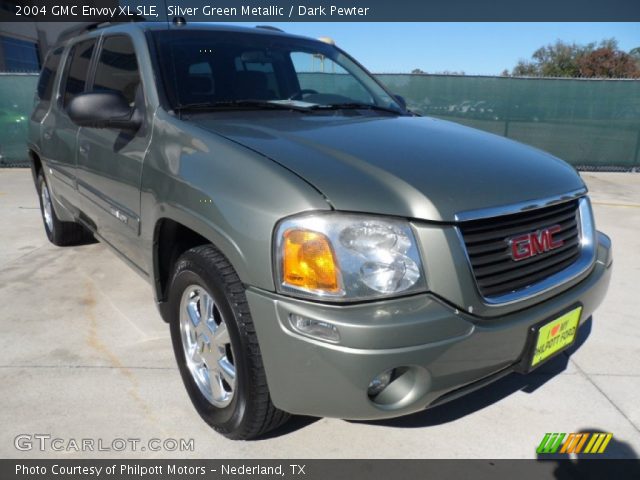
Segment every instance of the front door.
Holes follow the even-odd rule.
[[[140,189],[143,160],[150,141],[151,130],[145,110],[146,103],[134,46],[130,37],[122,34],[104,37],[98,53],[93,84],[89,91],[100,92],[108,91],[121,94],[132,108],[139,108],[144,119],[142,127],[136,132],[113,128],[81,128],[78,137],[78,163],[77,178],[79,194],[87,199],[87,213],[92,219],[99,235],[141,269],[144,264],[140,249]]]

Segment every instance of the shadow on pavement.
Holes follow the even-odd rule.
[[[265,440],[287,435],[296,431],[303,429],[321,419],[317,417],[301,416],[295,415],[297,416],[292,416],[290,420],[282,426],[255,439],[256,441]]]

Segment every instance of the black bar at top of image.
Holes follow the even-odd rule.
[[[230,22],[237,21],[262,22],[308,21],[355,22],[497,21],[640,21],[640,0],[634,0],[92,0],[0,0],[0,21],[105,21],[130,19],[135,15],[143,15],[145,20],[165,22],[179,15],[187,21]],[[169,13],[169,7],[181,7],[179,11],[175,8]],[[206,5],[220,10],[205,9]]]

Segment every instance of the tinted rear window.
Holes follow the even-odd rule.
[[[41,73],[37,87],[37,94],[40,100],[49,101],[52,96],[54,83],[60,60],[63,48],[59,48],[49,53]]]

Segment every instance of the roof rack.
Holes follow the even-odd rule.
[[[258,25],[254,28],[256,28],[275,31],[284,33],[285,32],[281,29],[273,26],[267,25]]]
[[[74,37],[90,31],[109,26],[120,24],[145,21],[146,19],[142,16],[137,14],[124,17],[120,17],[127,20],[113,20],[119,17],[111,17],[107,20],[98,22],[78,22],[73,26],[61,32],[58,37],[56,43],[61,43]]]

